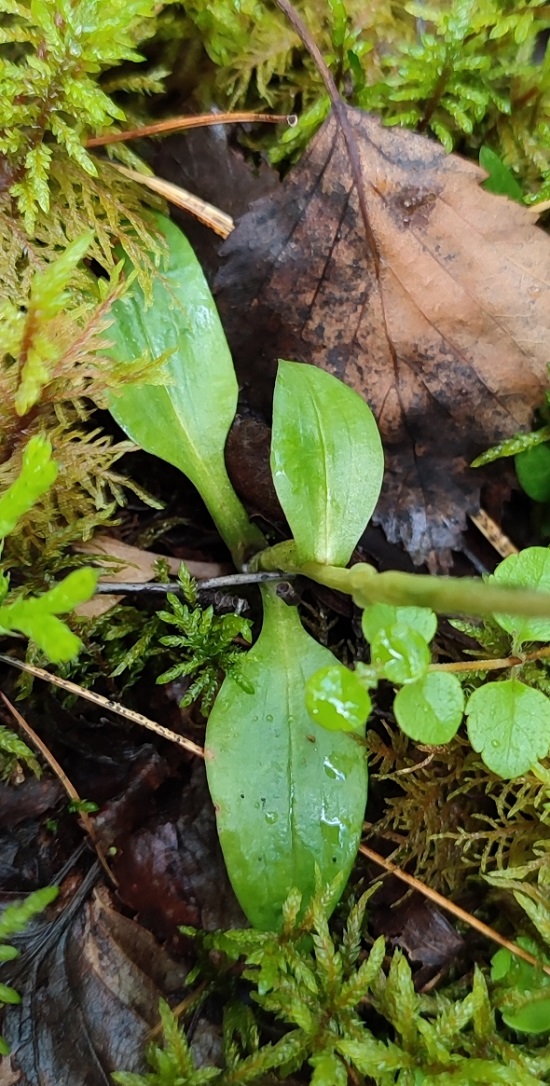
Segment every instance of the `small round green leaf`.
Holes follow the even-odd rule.
[[[491,979],[498,987],[498,1006],[504,1022],[512,1029],[531,1034],[545,1033],[550,1031],[550,977],[541,970],[520,959],[506,948],[501,948],[491,959]],[[517,944],[548,966],[549,961],[547,956],[543,954],[534,939],[520,935],[517,939]],[[544,998],[544,990],[548,998]]]
[[[426,674],[416,682],[403,686],[396,695],[393,708],[396,719],[403,732],[415,741],[430,745],[439,745],[448,743],[456,733],[462,721],[464,710],[464,696],[461,685],[457,677],[451,673],[434,671]]]
[[[490,582],[505,586],[535,589],[550,593],[550,549],[542,547],[530,547],[517,554],[511,555],[501,562],[490,579]],[[500,627],[510,634],[518,645],[531,641],[550,641],[550,619],[498,614],[494,618]]]
[[[523,489],[532,500],[543,503],[550,501],[550,444],[546,442],[517,454],[514,461],[517,477]]]
[[[396,624],[409,627],[419,633],[428,644],[435,635],[437,627],[437,617],[431,609],[422,607],[400,607],[381,603],[377,603],[365,608],[362,618],[362,627],[365,638],[370,642],[380,630],[385,629]]]
[[[386,629],[380,630],[371,641],[371,659],[374,666],[381,672],[383,677],[394,684],[401,685],[414,682],[424,675],[431,662],[430,650],[423,636],[409,627],[397,624]]]
[[[468,735],[473,748],[481,755],[487,767],[503,778],[510,779],[526,773],[535,762],[546,756],[550,748],[550,700],[545,695],[515,679],[484,684],[471,695],[466,708],[468,719]]]
[[[371,711],[372,703],[368,693],[354,672],[343,666],[338,664],[318,670],[306,683],[306,704],[309,714],[316,723],[327,729],[335,731],[358,731],[362,729]]]

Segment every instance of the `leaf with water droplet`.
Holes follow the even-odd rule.
[[[293,887],[302,892],[304,908],[315,891],[315,869],[319,868],[323,882],[328,886],[340,873],[341,879],[331,898],[334,906],[353,865],[360,837],[367,795],[367,768],[364,748],[356,734],[332,731],[313,725],[305,704],[305,684],[312,674],[335,663],[333,655],[305,632],[296,609],[285,605],[272,589],[263,588],[264,620],[260,638],[239,664],[242,674],[254,688],[254,694],[246,693],[231,675],[225,679],[208,721],[205,748],[209,786],[216,809],[219,836],[228,872],[237,896],[252,925],[269,930],[281,927],[283,903]]]
[[[403,686],[396,695],[393,708],[396,719],[403,732],[417,742],[432,745],[447,744],[456,733],[462,721],[464,709],[464,696],[460,682],[456,676],[447,672],[429,672],[415,682]]]
[[[371,664],[378,669],[382,677],[397,685],[415,682],[425,674],[431,661],[430,649],[424,637],[413,628],[396,624],[388,628],[379,630],[371,641]]]
[[[547,755],[550,748],[550,700],[541,691],[531,688],[515,678],[483,685],[473,692],[466,706],[469,739],[474,749],[481,754],[484,762],[493,772],[506,779],[518,777],[527,772],[535,762]]]
[[[316,723],[329,730],[355,732],[364,731],[365,722],[370,714],[372,705],[369,694],[354,672],[339,664],[333,664],[315,673],[306,683],[306,706],[311,717]]]

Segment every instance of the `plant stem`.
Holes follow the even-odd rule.
[[[323,585],[353,596],[354,602],[362,608],[375,603],[385,603],[397,606],[416,606],[429,607],[439,614],[464,614],[479,617],[490,616],[498,613],[550,618],[550,594],[527,589],[487,584],[478,579],[439,577],[393,571],[378,573],[371,564],[359,563],[348,569],[314,563],[300,563],[293,540],[275,546],[257,556],[254,567],[269,570],[282,569],[289,572],[302,574]]]
[[[496,670],[522,666],[529,662],[550,657],[550,647],[548,646],[527,653],[522,656],[511,656],[507,658],[501,658],[484,660],[476,659],[471,662],[464,661],[430,665],[429,671],[446,671],[454,673]]]
[[[195,472],[188,467],[186,473],[197,488],[221,536],[231,553],[236,568],[241,569],[246,558],[265,544],[265,538],[257,526],[250,521],[247,513],[236,494],[228,477],[222,454],[207,463],[201,462]]]

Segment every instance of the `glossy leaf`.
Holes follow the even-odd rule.
[[[504,559],[499,565],[490,579],[490,582],[505,586],[535,589],[546,592],[550,592],[550,549],[542,547],[531,547]],[[495,621],[513,637],[515,645],[519,646],[528,641],[550,641],[550,619],[532,618],[509,615],[495,614]]]
[[[428,608],[420,607],[401,607],[388,604],[377,603],[365,608],[362,617],[362,627],[366,640],[371,641],[380,630],[385,630],[394,625],[406,626],[418,632],[428,644],[435,635],[437,627],[437,618],[434,612]]]
[[[550,501],[550,444],[545,442],[516,455],[514,463],[519,482],[526,494],[533,500],[541,503]]]
[[[462,721],[464,710],[464,696],[460,682],[455,675],[445,672],[429,672],[417,681],[402,687],[395,696],[393,708],[395,717],[402,731],[416,742],[431,745],[439,745],[448,743],[456,733]]]
[[[550,977],[541,970],[536,968],[513,954],[506,948],[501,948],[494,955],[491,961],[491,980],[498,985],[499,1007],[503,1020],[507,1026],[518,1031],[531,1034],[550,1033]],[[534,940],[525,936],[519,936],[516,941],[519,945],[540,960],[541,956],[540,948]],[[550,964],[548,957],[544,955],[543,960],[546,965]],[[547,999],[540,996],[545,989],[547,993]]]
[[[372,705],[369,694],[354,672],[339,664],[333,664],[315,673],[306,683],[306,706],[313,721],[330,730],[356,732],[363,730],[371,711]]]
[[[295,608],[287,607],[271,589],[264,589],[264,623],[259,639],[243,660],[240,676],[255,690],[250,695],[231,677],[226,677],[209,719],[206,734],[206,765],[210,790],[216,809],[219,836],[228,872],[239,902],[253,925],[270,930],[280,928],[283,903],[294,886],[302,892],[305,905],[314,892],[316,865],[320,870],[323,883],[330,884],[338,874],[347,880],[359,842],[367,794],[367,771],[364,747],[356,736],[318,727],[311,721],[305,705],[304,686],[313,673],[334,663],[334,656],[305,633]],[[343,883],[334,892],[332,905],[341,891]]]
[[[542,693],[513,678],[503,681],[485,684],[473,692],[466,707],[468,719],[468,736],[473,747],[482,757],[484,762],[493,772],[506,779],[517,777],[527,772],[535,762],[547,755],[550,748],[550,700]]]
[[[480,148],[479,157],[480,166],[489,174],[482,187],[494,194],[503,195],[517,202],[523,203],[523,192],[512,171],[507,167],[499,156],[490,148],[484,145]]]
[[[173,464],[188,476],[200,492],[222,536],[239,563],[247,548],[254,550],[264,545],[262,535],[249,521],[229,482],[224,461],[225,441],[236,410],[238,388],[231,357],[215,305],[201,268],[189,244],[179,229],[160,215],[157,220],[168,246],[168,256],[165,264],[154,277],[152,305],[147,304],[142,290],[135,278],[125,295],[112,306],[115,322],[108,331],[114,341],[113,354],[121,363],[145,356],[155,359],[168,354],[157,384],[129,384],[111,397],[110,411],[128,436],[147,451]]]
[[[356,392],[328,373],[314,366],[280,360],[274,396],[271,465],[276,491],[292,531],[300,561],[345,566],[369,520],[379,497],[383,472],[383,452],[376,422],[369,407]]]
[[[382,677],[397,685],[415,682],[427,671],[431,661],[430,649],[422,635],[410,627],[396,623],[388,628],[378,630],[371,642],[371,661]]]

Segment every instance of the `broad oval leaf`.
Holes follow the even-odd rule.
[[[460,682],[456,676],[447,672],[429,672],[414,683],[404,686],[398,692],[394,700],[393,710],[397,721],[402,731],[414,741],[430,745],[446,744],[454,737],[462,721],[464,710],[464,696]]]
[[[264,589],[264,624],[258,641],[242,661],[241,675],[255,689],[253,694],[246,693],[231,676],[225,679],[207,724],[205,751],[209,786],[215,806],[220,840],[229,876],[241,905],[253,925],[270,930],[281,926],[283,903],[294,886],[301,890],[305,906],[315,890],[315,866],[328,886],[339,874],[342,879],[334,893],[333,906],[353,865],[359,842],[367,795],[367,768],[364,748],[355,734],[328,731],[311,722],[305,703],[305,683],[314,672],[335,662],[333,655],[304,632],[296,609],[288,607],[269,589]]]
[[[529,547],[517,554],[510,555],[499,564],[489,581],[504,586],[533,589],[550,592],[550,549],[542,547]],[[528,641],[550,641],[550,619],[544,619],[513,615],[495,614],[495,620],[499,626],[511,635],[518,646]]]
[[[230,353],[212,295],[193,250],[180,230],[166,218],[158,215],[157,223],[168,245],[166,263],[153,277],[152,304],[148,304],[139,283],[134,280],[122,298],[113,304],[114,323],[108,332],[114,343],[112,352],[119,362],[131,362],[143,356],[155,359],[167,354],[161,375],[152,384],[129,383],[111,396],[110,411],[130,438],[147,451],[173,464],[188,476],[200,492],[223,537],[239,559],[246,546],[256,549],[263,545],[263,536],[250,523],[230,484],[224,461],[224,446],[236,409],[238,389]]]
[[[383,452],[378,429],[370,408],[360,396],[332,375],[314,366],[280,360],[274,395],[271,466],[275,488],[295,540],[300,561],[345,566],[369,520],[379,497],[383,474]]]
[[[527,772],[537,760],[546,756],[550,748],[550,700],[542,693],[514,679],[489,683],[475,690],[465,707],[468,718],[468,735],[474,750],[481,754],[484,762],[493,772],[506,779],[517,777]]]

